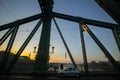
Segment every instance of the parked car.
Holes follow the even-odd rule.
[[[58,72],[59,76],[76,76],[76,77],[80,76],[80,71],[76,68],[68,68],[64,70]]]

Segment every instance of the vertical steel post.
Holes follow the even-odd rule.
[[[4,72],[4,70],[6,67],[6,65],[10,52],[14,42],[18,29],[19,28],[18,25],[17,26],[16,24],[14,25],[18,27],[14,27],[14,29],[11,36],[6,49],[4,54],[3,55],[0,65],[0,71],[3,72]]]
[[[36,57],[34,69],[34,72],[38,73],[41,72],[47,72],[48,70],[49,56],[49,51],[50,39],[51,25],[51,17],[52,19],[51,13],[45,13],[43,17],[43,24],[41,36],[38,48],[38,51]]]
[[[85,45],[84,38],[83,29],[81,25],[81,23],[79,23],[80,35],[82,48],[83,57],[84,65],[85,72],[88,73],[88,65],[87,58]]]
[[[116,28],[112,29],[113,34],[117,44],[119,51],[120,53],[120,29]]]
[[[51,15],[47,14],[49,15],[46,14],[43,19],[43,26],[40,40],[38,48],[38,52],[36,56],[35,64],[34,68],[34,72],[47,72],[48,68],[49,56],[49,47],[50,39],[51,25]]]
[[[109,52],[99,40],[89,28],[86,24],[82,23],[82,25],[83,29],[89,33],[89,34],[99,47],[104,53],[105,55],[110,61],[113,65],[116,71],[120,72],[120,64],[116,62],[117,61],[113,58]]]
[[[53,4],[53,0],[38,0],[38,1],[40,5],[43,17],[43,24],[41,36],[38,48],[38,51],[36,57],[34,68],[34,72],[36,73],[47,72],[48,71],[49,57],[49,51],[50,39],[51,27],[52,13]]]
[[[77,68],[77,66],[73,58],[69,49],[67,45],[61,32],[59,28],[55,19],[53,17],[53,20],[59,33],[62,40],[68,53],[71,60],[75,68]]]

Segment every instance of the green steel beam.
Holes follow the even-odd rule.
[[[53,16],[59,18],[72,21],[74,22],[78,22],[79,23],[80,21],[84,21],[85,24],[93,25],[106,28],[112,29],[116,28],[120,28],[119,25],[105,22],[99,21],[88,19],[87,19],[80,17],[76,17],[64,14],[53,12],[52,13],[53,4],[53,0],[38,0],[41,7],[42,13],[43,14],[38,14],[30,17],[18,20],[14,22],[10,23],[0,26],[0,31],[13,27],[15,27],[11,25],[16,24],[20,25],[34,20],[41,19],[39,18],[43,17],[43,25],[42,32],[39,44],[38,53],[36,59],[36,63],[34,67],[35,69],[35,71],[39,72],[43,72],[47,71],[47,69],[49,58],[49,44],[50,40],[51,24],[51,20]],[[11,64],[9,66],[7,70],[10,70],[15,63],[18,58],[24,49],[31,39],[33,35],[34,35],[37,30],[39,24],[40,26],[41,22],[41,20],[33,30],[24,43],[19,50],[16,55],[11,62]],[[97,38],[90,30],[87,26],[88,32],[98,45],[109,59],[113,64],[118,71],[118,67],[119,67],[115,61],[106,49],[100,42]],[[73,63],[75,67],[77,67],[72,57],[72,55],[70,55],[70,51],[69,50],[66,43],[65,42],[63,37],[63,41],[70,56]]]
[[[87,24],[93,25],[101,27],[113,29],[114,27],[119,28],[120,28],[119,25],[105,22],[93,20],[92,19],[88,19],[80,17],[77,17],[69,15],[59,13],[53,12],[53,16],[59,18],[72,21],[74,22],[78,22],[79,24],[79,20],[81,20],[85,22]],[[19,25],[30,22],[31,21],[37,20],[38,19],[42,17],[42,14],[38,14],[27,18],[21,19],[14,22],[13,22],[3,25],[0,26],[0,31],[10,28],[11,28],[11,26],[15,23],[19,24]]]
[[[88,32],[91,37],[96,43],[99,47],[104,53],[105,55],[110,61],[113,65],[116,71],[120,72],[120,64],[113,58],[109,52],[99,40],[89,28],[85,23],[83,23],[81,24],[84,30]]]
[[[84,23],[91,25],[93,25],[101,27],[113,29],[114,27],[119,28],[120,28],[119,25],[105,22],[93,20],[92,19],[88,19],[80,17],[77,17],[69,15],[59,13],[53,12],[53,16],[59,18],[71,21],[76,22],[80,23],[79,22],[80,20],[85,22]]]
[[[27,38],[23,44],[20,48],[17,53],[10,62],[10,63],[5,71],[7,72],[10,71],[15,64],[21,54],[30,41],[40,26],[42,22],[42,19],[41,19],[32,31]]]
[[[6,66],[10,52],[14,42],[18,29],[19,28],[18,25],[14,25],[16,26],[13,31],[9,41],[6,49],[2,57],[2,59],[0,65],[0,72],[4,72],[4,70],[6,67]]]
[[[41,36],[38,48],[38,53],[37,53],[34,67],[34,71],[35,73],[48,72],[49,57],[49,51],[50,39],[51,27],[52,13],[53,0],[38,0],[40,6],[42,11],[43,19],[43,24]]]
[[[112,29],[113,34],[117,44],[119,51],[120,53],[120,29],[116,28]]]
[[[23,19],[17,20],[13,22],[3,25],[0,26],[0,31],[13,27],[15,26],[11,26],[15,24],[21,25],[32,21],[40,19],[42,16],[42,14],[38,14],[30,17],[28,17]]]
[[[49,56],[49,51],[50,39],[51,25],[51,19],[52,17],[49,13],[48,15],[46,14],[43,18],[43,25],[41,35],[39,44],[38,49],[38,51],[36,57],[34,68],[34,72],[36,73],[47,72],[48,70]]]
[[[54,4],[53,0],[38,0],[38,2],[39,2],[42,13],[46,13],[47,11],[47,13],[52,12],[53,4]]]
[[[62,40],[66,49],[68,53],[72,63],[73,63],[74,67],[77,68],[77,66],[74,60],[68,47],[66,41],[65,41],[63,36],[61,32],[57,23],[55,19],[53,17],[53,20],[59,33]]]
[[[0,47],[12,32],[13,32],[14,28],[11,28],[1,37],[0,42]]]
[[[88,73],[89,69],[88,71],[88,64],[86,51],[84,39],[84,36],[83,31],[84,31],[81,25],[81,23],[79,23],[80,35],[82,48],[83,57],[84,65],[85,72]]]

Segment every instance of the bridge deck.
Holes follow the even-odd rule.
[[[87,73],[89,74],[82,73],[81,72],[80,77],[70,77],[72,76],[66,77],[58,77],[58,74],[56,73],[39,73],[41,74],[33,73],[12,73],[4,74],[0,75],[0,80],[7,80],[5,79],[13,80],[17,80],[15,79],[20,80],[27,80],[25,79],[30,80],[41,80],[39,79],[44,80],[120,80],[120,75],[119,77],[120,73],[112,73],[108,72],[110,73]]]

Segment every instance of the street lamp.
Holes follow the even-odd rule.
[[[36,49],[37,47],[35,45],[33,53],[36,53]]]
[[[48,53],[54,53],[55,46],[54,48],[54,46],[51,47],[52,49],[53,50]],[[51,45],[50,44],[50,46],[51,46]]]
[[[54,51],[55,47],[53,45],[52,49],[52,53],[54,53]]]

